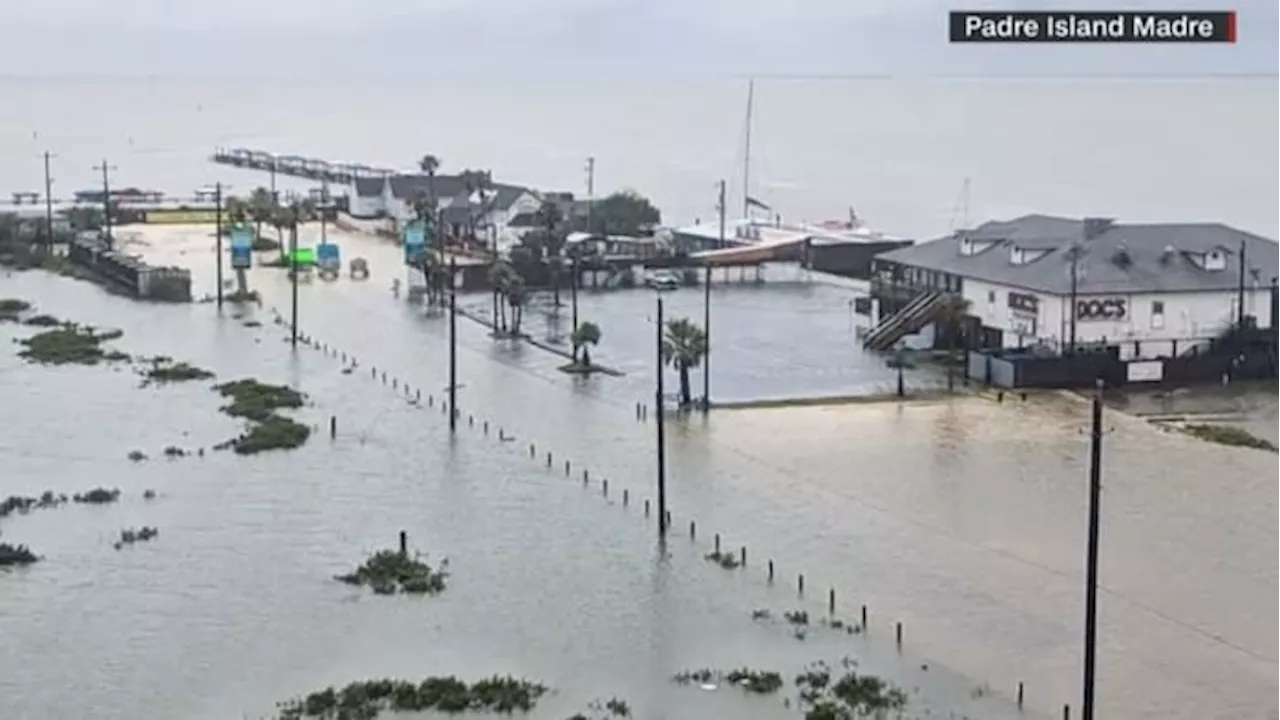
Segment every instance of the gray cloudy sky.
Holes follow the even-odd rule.
[[[6,39],[0,46],[0,73],[12,75],[53,74],[205,74],[214,73],[288,75],[315,67],[359,73],[563,72],[674,71],[748,73],[1042,74],[1277,73],[1277,0],[1198,1],[1154,0],[1045,2],[1041,0],[977,0],[960,4],[967,9],[1104,9],[1121,4],[1130,9],[1238,9],[1240,42],[1231,46],[957,46],[946,44],[946,11],[957,4],[937,0],[255,0],[0,0],[0,23]]]

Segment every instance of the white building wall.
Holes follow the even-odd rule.
[[[358,195],[354,186],[351,186],[349,194],[349,214],[354,217],[365,218],[377,217],[386,209],[383,196],[366,197]]]
[[[1078,343],[1108,342],[1120,344],[1123,358],[1171,355],[1176,342],[1178,354],[1219,335],[1236,321],[1237,291],[1206,292],[1078,294],[1077,302],[1124,301],[1124,318],[1079,319],[1076,324],[1076,339]],[[970,302],[970,312],[985,326],[1002,330],[1004,347],[1029,346],[1041,342],[1057,348],[1070,340],[1070,296],[1041,293],[1020,288],[964,279],[962,295]],[[1245,312],[1257,318],[1259,327],[1271,328],[1270,287],[1253,285],[1245,292]],[[1008,298],[1010,292],[1037,298],[1035,335],[1018,335],[1029,313],[1010,310]]]

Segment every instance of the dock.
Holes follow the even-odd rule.
[[[337,184],[350,185],[360,178],[380,178],[396,174],[395,170],[374,167],[357,163],[336,163],[316,158],[294,155],[277,154],[249,148],[216,148],[210,159],[215,163],[245,169],[262,171],[277,175],[308,179]]]

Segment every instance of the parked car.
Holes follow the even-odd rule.
[[[646,286],[660,291],[677,289],[680,285],[680,280],[675,274],[667,271],[654,271],[646,274],[644,281]]]

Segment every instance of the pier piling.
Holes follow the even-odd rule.
[[[747,563],[747,548],[745,545],[740,547],[740,564],[745,567]]]
[[[1024,702],[1024,684],[1021,680],[1017,683],[1016,700],[1017,708],[1022,709]]]
[[[716,555],[719,555],[721,550],[721,538],[719,533],[714,534],[714,551]]]
[[[570,461],[566,460],[564,464],[564,472],[565,476],[569,476],[571,473],[571,466]]]
[[[647,498],[644,502],[644,513],[645,517],[648,517],[650,513],[650,502]]]
[[[895,641],[896,645],[900,648],[902,644],[903,626],[901,621],[897,621],[895,624]]]
[[[329,424],[329,431],[331,439],[333,439],[336,437],[337,423],[336,416],[331,416]]]
[[[407,532],[402,529],[399,533],[399,551],[402,555],[407,554]]]
[[[804,576],[802,573],[798,575],[797,589],[798,587],[798,594],[803,595],[804,593]]]
[[[626,489],[624,489],[622,497],[622,500],[624,507],[629,505],[629,491]]]
[[[866,604],[862,604],[860,612],[860,622],[861,628],[865,631],[867,627],[868,619],[868,613]]]
[[[553,463],[553,457],[551,452],[548,452],[546,456],[546,465],[549,469]]]
[[[589,471],[585,468],[582,473],[582,477],[584,485],[589,482]],[[603,481],[607,486],[607,479]]]
[[[774,561],[770,558],[767,563],[767,572],[768,582],[772,583],[774,579]]]
[[[836,590],[832,588],[829,589],[828,602],[828,610],[830,615],[834,615],[836,608]]]
[[[608,496],[608,479],[603,479],[602,482],[602,495],[606,497]],[[584,476],[584,485],[585,483],[585,474]]]
[[[696,539],[696,522],[691,520],[689,524],[689,534],[691,539]]]

